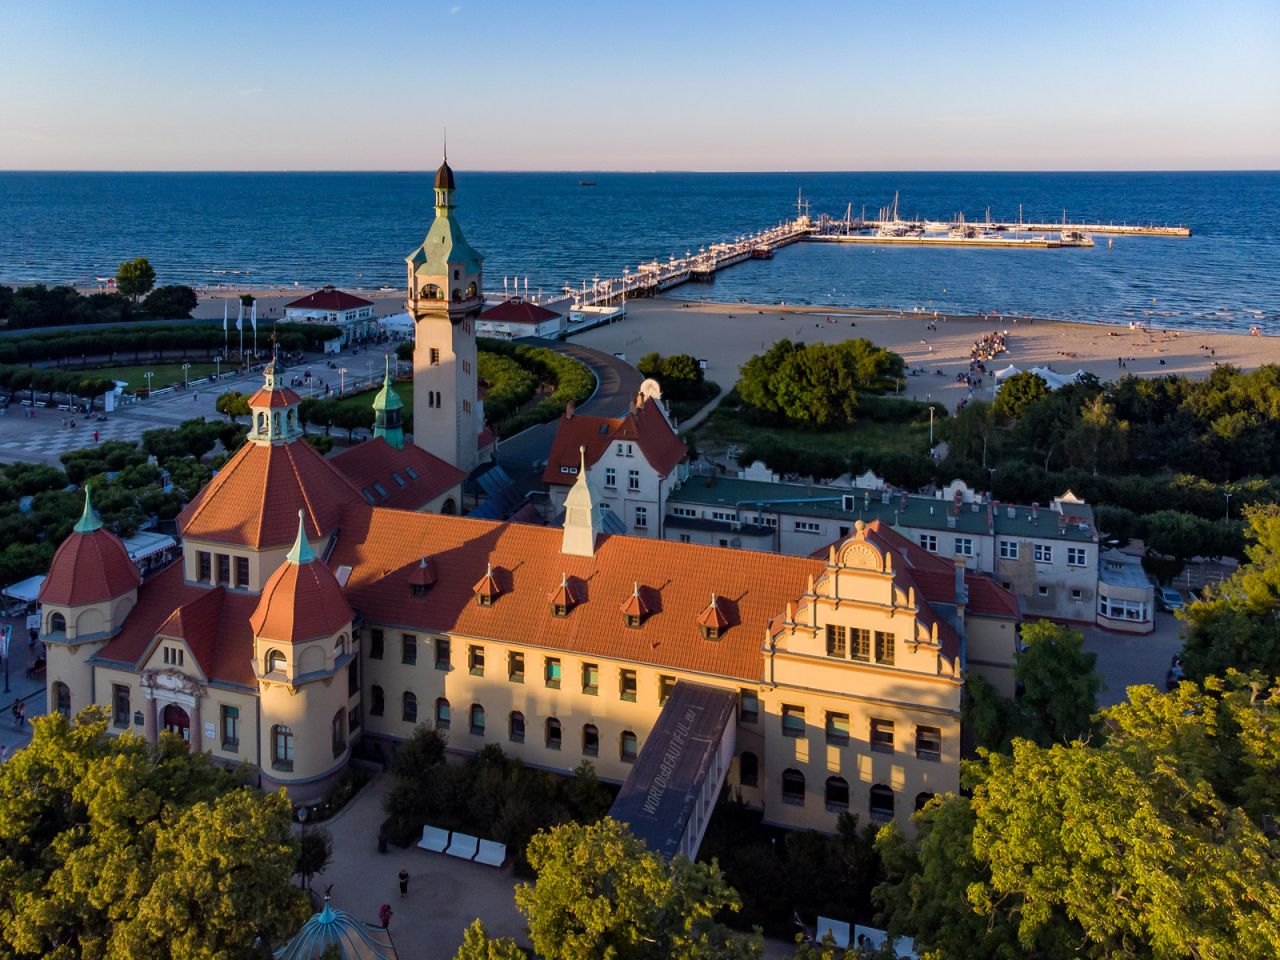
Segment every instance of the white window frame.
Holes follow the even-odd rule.
[[[1033,543],[1033,558],[1036,563],[1051,564],[1053,561],[1053,548],[1051,544],[1037,543]]]
[[[933,553],[937,553],[937,534],[920,534],[920,546],[928,552]]]
[[[1001,559],[1014,560],[1019,560],[1020,546],[1018,540],[1008,539],[1001,539],[999,543],[999,554]]]
[[[648,529],[648,520],[647,515],[648,511],[646,506],[636,506],[634,515],[635,519],[634,526],[638,529]]]
[[[605,467],[605,473],[604,486],[608,488],[616,488],[616,469],[612,467]]]
[[[1067,565],[1073,567],[1083,567],[1087,566],[1087,550],[1083,547],[1075,547],[1067,546]],[[1078,560],[1072,558],[1078,556]]]
[[[974,541],[972,537],[960,537],[958,536],[954,538],[955,548],[955,554],[964,557],[971,558],[975,556]]]

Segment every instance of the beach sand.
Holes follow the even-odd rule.
[[[1215,362],[1251,369],[1266,363],[1280,363],[1280,338],[1190,331],[1132,330],[1124,327],[1063,322],[1039,319],[941,316],[860,311],[837,307],[821,308],[709,303],[669,298],[629,301],[625,321],[577,334],[573,340],[611,353],[623,353],[632,364],[646,353],[689,353],[708,362],[707,377],[727,390],[736,382],[740,365],[781,338],[828,344],[862,336],[903,356],[909,369],[924,368],[928,373],[907,377],[903,396],[943,401],[951,408],[968,395],[968,387],[954,378],[969,370],[969,355],[975,341],[988,333],[1007,331],[1007,351],[985,365],[990,373],[1012,364],[1022,371],[1039,365],[1067,375],[1082,369],[1107,382],[1127,373],[1146,376],[1178,374],[1206,377]],[[991,399],[991,376],[975,394],[975,399]],[[1117,364],[1119,357],[1126,357],[1126,369]],[[925,329],[928,323],[936,323],[937,331]]]

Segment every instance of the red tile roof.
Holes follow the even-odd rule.
[[[264,407],[271,408],[281,408],[301,404],[301,397],[289,387],[279,387],[273,391],[263,387],[254,393],[248,400],[248,405],[252,408]]]
[[[622,536],[602,536],[594,558],[561,554],[562,530],[355,506],[344,509],[342,534],[329,560],[331,567],[352,566],[346,594],[368,621],[418,630],[454,631],[460,634],[746,679],[762,676],[762,643],[771,619],[802,591],[809,575],[820,572],[823,565],[809,559]],[[708,589],[736,604],[737,622],[717,641],[705,640],[696,620],[707,604]],[[647,579],[643,597],[650,611],[640,628],[627,629],[619,612],[640,576]],[[547,597],[564,574],[572,580],[578,602],[566,618],[554,617]],[[429,551],[436,563],[438,581],[424,596],[413,596],[409,583],[423,553]],[[489,608],[475,603],[473,587],[491,561],[500,592]]]
[[[285,304],[285,308],[343,311],[373,305],[372,301],[350,294],[328,285],[300,299]]]
[[[306,442],[299,440],[285,444],[265,445],[246,442],[179,516],[178,525],[182,537],[258,548],[290,545],[297,533],[296,518],[299,509],[303,510],[309,540],[321,539],[337,527],[343,504],[365,502],[358,489]]]
[[[258,596],[183,583],[182,563],[174,563],[146,582],[139,591],[139,600],[125,621],[123,629],[98,652],[96,659],[127,664],[133,669],[141,669],[141,661],[163,628],[192,634],[194,641],[182,636],[191,648],[200,668],[209,680],[249,685],[256,683],[253,668],[253,641],[249,618],[259,600]]]
[[[413,444],[407,444],[401,449],[394,448],[381,436],[332,454],[328,461],[359,490],[370,494],[365,499],[374,505],[413,510],[419,509],[436,497],[462,482],[466,474],[442,459]],[[381,494],[373,487],[377,482],[386,493]],[[396,474],[402,482],[396,482]]]
[[[480,314],[479,319],[499,322],[534,325],[558,318],[561,314],[524,300],[508,300],[491,307]]]
[[[260,600],[249,620],[255,636],[284,643],[297,643],[329,636],[336,633],[353,620],[354,614],[333,573],[318,558],[302,564],[286,561],[272,575],[264,586]]]
[[[139,585],[141,576],[120,539],[103,527],[88,533],[72,532],[55,552],[50,569],[38,594],[39,603],[75,606],[95,603],[121,596]]]
[[[713,594],[711,600],[701,614],[697,617],[697,622],[704,627],[720,630],[726,629],[730,624],[730,619],[723,609],[724,603],[719,597]]]
[[[574,482],[580,462],[580,447],[586,447],[586,464],[591,467],[606,452],[611,443],[622,440],[635,442],[645,459],[661,476],[667,476],[687,455],[685,444],[674,431],[654,401],[642,397],[637,406],[623,418],[609,418],[579,415],[569,411],[560,418],[543,479],[550,484],[570,485]],[[562,467],[573,467],[573,473],[562,473]]]

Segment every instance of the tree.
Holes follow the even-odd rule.
[[[1083,650],[1084,637],[1082,632],[1045,620],[1023,625],[1021,632],[1022,649],[1017,658],[1014,669],[1014,678],[1023,686],[1018,702],[1022,731],[1038,743],[1069,741],[1089,734],[1101,681],[1095,670],[1096,655]]]
[[[283,791],[267,796],[244,784],[244,773],[217,768],[206,754],[191,754],[184,743],[166,735],[156,747],[134,734],[108,735],[105,710],[91,706],[72,721],[54,713],[34,720],[32,742],[0,768],[0,935],[9,956],[69,960],[85,957],[127,957],[152,960],[177,956],[221,958],[247,956],[256,935],[275,943],[292,933],[308,913],[305,898],[290,882],[298,850],[290,825],[290,805]]]
[[[981,463],[982,469],[987,469],[988,457],[994,463],[998,454],[998,433],[991,403],[975,400],[966,404],[948,423],[947,431],[950,442],[950,456]]]
[[[1184,670],[1190,678],[1199,679],[1211,674],[1220,674],[1232,667],[1245,671],[1260,670],[1271,676],[1280,675],[1280,506],[1271,505],[1246,509],[1248,545],[1245,550],[1248,561],[1228,581],[1208,587],[1204,601],[1193,603],[1179,615],[1187,623],[1184,645]]]
[[[529,846],[529,859],[538,876],[534,883],[517,886],[516,905],[527,918],[534,951],[543,960],[590,960],[604,956],[618,960],[672,958],[676,960],[744,960],[764,955],[760,935],[738,936],[714,920],[721,910],[737,911],[740,901],[715,864],[696,864],[679,855],[669,863],[649,850],[620,823],[608,818],[591,825],[566,824],[535,836]]]
[[[309,887],[313,876],[323,872],[331,864],[333,853],[333,838],[329,831],[322,827],[317,827],[303,833],[300,838],[294,873],[299,876],[303,887]]]
[[[119,294],[133,302],[145,295],[153,288],[156,276],[155,271],[147,258],[139,257],[120,264],[116,277],[116,287]]]
[[[982,676],[975,673],[967,676],[962,693],[962,724],[965,731],[972,736],[976,746],[990,750],[1007,752],[1013,738],[1020,730],[1017,708],[1013,701],[1003,695]]]
[[[1096,523],[1099,531],[1109,539],[1114,539],[1121,548],[1138,535],[1139,527],[1139,518],[1135,512],[1127,508],[1102,503],[1096,505],[1094,509]]]
[[[490,939],[482,922],[478,918],[465,930],[463,942],[453,960],[526,960],[526,953],[510,938]]]
[[[1192,514],[1176,510],[1161,510],[1146,515],[1142,522],[1144,540],[1147,548],[1149,561],[1165,559],[1170,562],[1159,566],[1160,580],[1166,583],[1177,575],[1192,557],[1209,553],[1220,540],[1211,522]]]
[[[145,297],[142,306],[147,313],[159,319],[188,319],[199,303],[197,296],[191,287],[183,285],[170,285],[157,288]]]
[[[1040,375],[1027,371],[1011,375],[1002,382],[997,390],[993,404],[993,410],[997,415],[1009,420],[1017,420],[1028,406],[1049,395],[1048,384]]]
[[[1067,435],[1064,442],[1067,457],[1072,466],[1088,470],[1096,476],[1103,460],[1112,471],[1122,465],[1127,458],[1128,422],[1115,420],[1115,406],[1106,402],[1103,395],[1099,393],[1082,405],[1076,422]]]
[[[229,391],[220,395],[217,399],[215,406],[216,411],[224,414],[230,418],[232,422],[236,422],[239,416],[249,416],[250,410],[247,397],[239,391]]]

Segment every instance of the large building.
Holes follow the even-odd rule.
[[[919,547],[880,522],[859,523],[821,558],[783,556],[604,533],[606,512],[581,469],[565,499],[563,528],[520,525],[445,515],[444,505],[476,443],[455,425],[430,435],[451,460],[403,445],[391,386],[380,402],[378,439],[325,460],[302,439],[295,395],[273,363],[251,405],[254,423],[246,442],[179,518],[182,559],[143,580],[118,539],[102,527],[86,497],[84,517],[58,551],[40,597],[51,706],[69,714],[92,702],[108,707],[112,728],[154,739],[166,729],[222,762],[257,764],[264,787],[284,786],[297,800],[321,797],[343,772],[355,749],[385,756],[424,722],[448,731],[450,749],[468,753],[493,743],[530,764],[566,774],[588,758],[605,780],[626,781],[655,729],[681,726],[664,711],[669,701],[691,712],[713,702],[723,726],[703,802],[725,782],[775,824],[831,830],[845,809],[877,822],[906,819],[929,794],[959,788],[960,698],[967,671],[980,670],[1005,687],[1017,644],[1018,606],[996,583]],[[420,315],[415,360],[415,399],[434,389],[451,402],[467,397],[469,284],[478,281],[478,255],[459,251],[456,233],[452,252],[437,263],[433,252],[411,257],[410,300]],[[437,220],[452,220],[453,174],[444,165],[437,175]],[[425,480],[417,494],[391,503],[392,483]],[[445,350],[456,377],[442,377]]]
[[[337,326],[341,332],[340,346],[347,346],[375,336],[378,332],[378,323],[373,302],[327,285],[319,290],[286,304],[284,308],[284,319],[289,322],[320,323]]]

